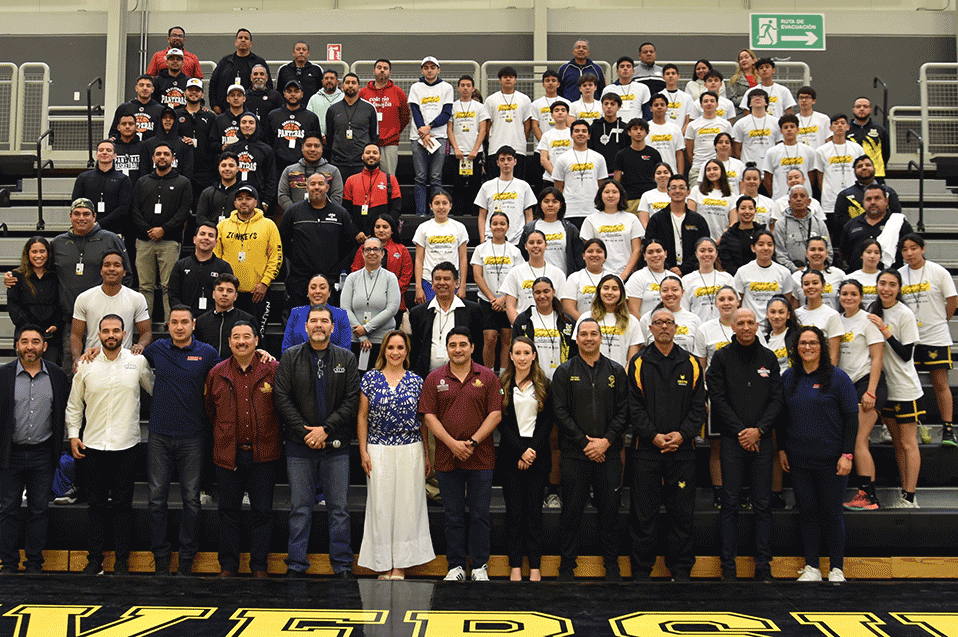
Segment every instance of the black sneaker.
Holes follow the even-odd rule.
[[[154,557],[154,564],[155,574],[162,576],[170,575],[170,555],[161,557],[157,556]]]
[[[723,567],[722,572],[721,580],[724,582],[737,582],[737,577],[736,572],[734,568],[724,569]]]
[[[781,493],[772,493],[771,498],[770,504],[770,508],[774,510],[784,510],[786,507],[786,501],[784,495]]]
[[[175,575],[186,576],[192,576],[193,572],[193,559],[185,559],[181,558],[178,564],[178,568]]]
[[[944,446],[958,447],[958,439],[956,439],[956,435],[953,426],[950,424],[944,424],[942,427],[942,440],[941,444]]]
[[[82,573],[88,575],[103,575],[104,573],[102,562],[94,560],[89,562],[83,570]]]
[[[130,575],[129,568],[127,560],[123,559],[117,559],[114,564],[113,575],[120,576],[125,576]]]
[[[774,579],[772,575],[770,567],[766,566],[756,568],[754,579],[756,581],[760,581],[764,582],[773,581]]]

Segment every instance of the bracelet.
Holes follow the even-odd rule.
[[[864,395],[868,396],[874,399],[875,400],[877,400],[877,396],[870,392],[868,392],[866,391]]]
[[[845,453],[847,454],[842,454],[841,457],[848,460],[853,460],[853,454],[849,453]]]

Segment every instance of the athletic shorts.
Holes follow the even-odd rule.
[[[887,400],[881,412],[882,417],[893,419],[899,424],[909,424],[918,422],[920,416],[926,414],[925,410],[921,409],[918,401],[901,401]]]
[[[882,372],[875,393],[876,398],[875,405],[875,410],[881,413],[887,401],[888,391],[886,381]],[[860,402],[868,388],[870,375],[866,375],[854,383],[858,397]]]
[[[491,303],[480,298],[478,301],[480,307],[482,319],[482,324],[483,330],[493,330],[498,331],[504,329],[511,329],[512,325],[508,322],[508,314],[504,311],[497,311],[493,310]]]
[[[916,344],[914,350],[913,358],[915,367],[917,371],[930,371],[934,369],[941,369],[950,370],[952,367],[951,348],[948,346],[928,346],[920,344]]]

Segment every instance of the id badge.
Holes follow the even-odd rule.
[[[104,201],[99,201],[97,204],[97,214],[101,214],[106,212],[105,203]]]
[[[290,138],[288,142],[288,146],[291,150],[296,148],[296,138]]]
[[[378,122],[382,122],[383,120],[383,113],[379,111],[377,111],[377,120]]]
[[[244,182],[247,181],[248,175],[247,171],[243,171],[239,174],[241,175],[240,180]]]
[[[224,221],[226,218],[223,214],[219,215],[218,220],[220,222]]]
[[[353,138],[353,132],[351,128],[348,128],[345,132],[345,136],[347,140],[352,140]]]
[[[206,310],[207,308],[207,301],[206,297],[199,297],[198,302],[198,309],[202,310]]]
[[[369,368],[369,364],[371,352],[371,350],[361,350],[357,363],[357,368],[360,370],[366,370]]]
[[[234,80],[234,84],[240,85],[241,83],[241,79],[239,75],[237,75]]]
[[[466,158],[460,159],[459,170],[459,176],[469,176],[473,175],[473,162]]]
[[[157,215],[161,215],[162,213],[162,204],[157,202],[154,206],[154,214]]]
[[[191,138],[192,144],[192,145],[195,149],[198,145],[198,141],[197,138],[193,137],[195,138]]]
[[[372,313],[370,311],[366,311],[363,315],[363,323],[366,324],[370,321],[372,317]]]
[[[244,263],[246,258],[246,254],[245,251],[239,251],[237,255],[237,259],[239,263]]]
[[[369,209],[369,205],[367,204],[363,204],[361,210],[361,215],[368,215]]]
[[[76,264],[75,272],[77,276],[82,276],[84,273],[84,263],[80,262]]]

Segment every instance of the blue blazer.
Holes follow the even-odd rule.
[[[285,330],[281,351],[285,352],[288,348],[308,340],[305,328],[306,320],[310,306],[304,305],[292,309]],[[331,337],[330,342],[345,349],[349,350],[351,346],[351,329],[347,313],[342,309],[330,305],[334,326],[334,330]]]

